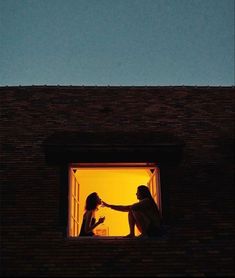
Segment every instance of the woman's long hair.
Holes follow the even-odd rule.
[[[92,192],[94,193],[89,194],[87,198],[86,199],[85,209],[86,211],[89,210],[96,210],[99,204],[100,204],[100,200],[97,193],[96,192]]]
[[[157,211],[159,215],[159,210],[158,206],[154,200],[149,189],[146,185],[142,185],[138,186],[138,191],[141,196],[142,199],[147,198],[150,200],[154,208],[157,210]]]

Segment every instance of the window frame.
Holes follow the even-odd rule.
[[[100,169],[107,168],[114,169],[121,168],[132,169],[130,168],[137,169],[135,168],[150,170],[150,178],[147,184],[153,197],[159,208],[160,214],[162,218],[162,209],[161,190],[160,171],[160,167],[156,163],[136,162],[103,162],[101,163],[72,163],[68,164],[68,192],[67,225],[67,237],[74,237],[78,236],[82,223],[79,222],[79,190],[80,186],[79,182],[76,178],[74,170],[81,168],[91,169],[95,169],[100,168]],[[74,219],[73,215],[71,215],[71,211],[75,211],[75,216],[77,215],[78,219]],[[75,191],[72,187],[74,183],[76,189]],[[157,194],[154,194],[154,189]],[[153,184],[155,179],[155,185]],[[73,193],[75,192],[75,196]]]

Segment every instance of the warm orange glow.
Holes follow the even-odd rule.
[[[147,185],[150,181],[150,187],[154,195],[157,196],[157,189],[154,185],[157,176],[152,174],[149,168],[131,167],[122,168],[114,167],[98,167],[96,168],[72,167],[77,170],[74,175],[79,185],[79,191],[76,195],[79,200],[77,200],[79,213],[76,218],[81,220],[77,227],[80,230],[86,198],[91,192],[97,192],[101,199],[110,204],[123,205],[128,205],[137,202],[136,193],[138,185],[143,184]],[[97,221],[100,216],[105,216],[105,222],[97,227],[97,234],[107,236],[121,236],[129,234],[128,219],[128,212],[120,212],[104,207],[100,206],[98,211],[96,213],[96,217]],[[70,205],[70,211],[76,211],[73,207],[74,203],[73,198],[70,193],[69,201]],[[69,236],[76,236],[78,233],[69,232]],[[70,186],[73,186],[74,182],[70,179]],[[71,221],[70,222],[70,230],[73,229]],[[70,188],[70,192],[74,193],[74,189]],[[157,198],[154,198],[157,202]]]

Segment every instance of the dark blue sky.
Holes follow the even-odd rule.
[[[199,85],[234,85],[234,0],[0,0],[1,25],[0,30],[0,85],[102,85]]]

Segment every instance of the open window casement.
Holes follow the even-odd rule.
[[[73,168],[69,168],[69,191],[68,202],[69,206],[68,211],[68,233],[70,237],[78,236],[80,229],[80,218],[79,214],[80,210],[80,185],[77,177],[75,174],[77,170]]]
[[[160,177],[160,172],[159,168],[155,167],[157,168],[151,168],[149,172],[150,178],[147,184],[151,193],[151,194],[158,206],[160,214],[161,217],[162,215],[162,211],[161,198],[161,194]]]

